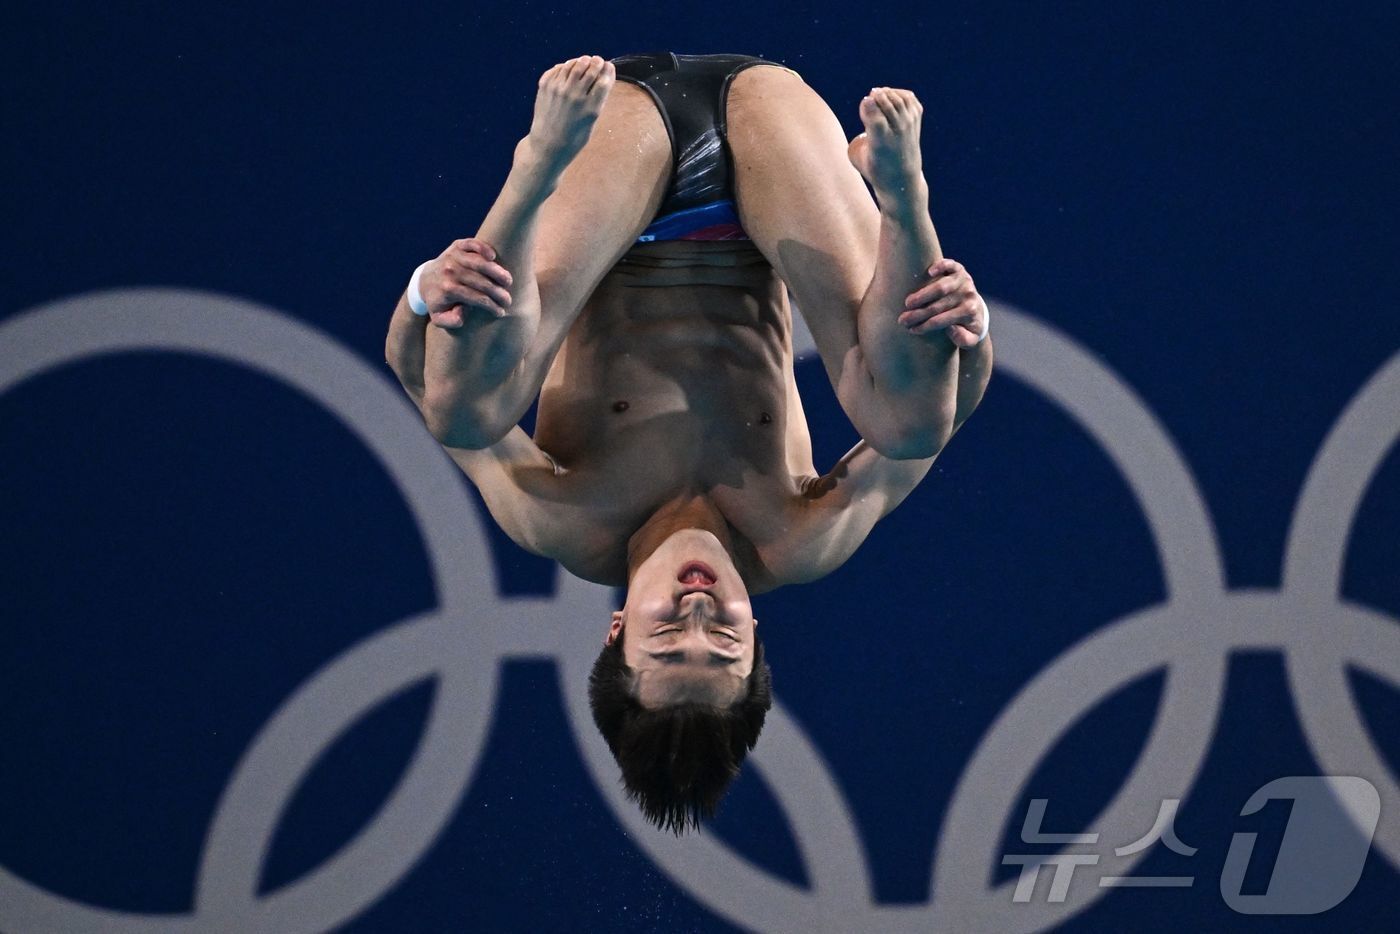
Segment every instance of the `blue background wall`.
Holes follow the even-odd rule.
[[[380,369],[386,320],[414,265],[476,229],[528,124],[536,75],[563,57],[659,49],[751,52],[796,67],[856,134],[858,98],[873,84],[911,87],[925,103],[924,147],[935,221],[947,253],[967,265],[985,295],[1014,305],[1073,339],[1129,383],[1174,438],[1208,502],[1232,588],[1277,588],[1289,520],[1307,469],[1345,405],[1400,347],[1397,11],[1385,3],[1320,13],[1314,4],[774,6],[713,0],[700,6],[524,3],[427,5],[407,11],[281,6],[31,4],[9,12],[3,34],[5,219],[0,321],[56,299],[119,286],[178,286],[252,299],[323,331]],[[188,912],[205,831],[218,796],[257,730],[308,675],[363,638],[435,603],[418,532],[384,469],[340,423],[302,396],[263,375],[195,356],[132,352],[57,368],[10,389],[0,408],[0,866],[40,887],[94,905],[144,912]],[[1093,438],[1026,384],[1002,373],[921,489],[831,578],[757,600],[779,696],[825,758],[849,802],[881,904],[927,901],[934,844],[956,780],[996,716],[1040,669],[1091,632],[1164,598],[1163,576],[1141,508]],[[549,661],[508,664],[489,741],[469,793],[421,864],[350,924],[348,930],[732,929],[652,864],[616,823],[579,761]],[[1199,876],[1191,889],[1114,891],[1068,923],[1068,930],[1393,929],[1398,870],[1374,849],[1355,893],[1320,918],[1259,919],[1231,912],[1215,885],[1244,798],[1277,776],[1323,774],[1298,723],[1279,652],[1234,654],[1218,731],[1176,827],[1195,858],[1155,850],[1143,868]],[[433,688],[423,683],[364,718],[317,766],[281,821],[263,879],[269,892],[313,869],[370,819],[415,746]],[[1049,797],[1054,829],[1082,829],[1125,780],[1164,692],[1160,672],[1135,681],[1085,717],[1037,770],[1023,797]],[[1343,567],[1346,598],[1400,615],[1400,462],[1392,449],[1362,501]],[[805,870],[766,784],[749,770],[714,826],[721,838],[766,870],[805,885]],[[798,368],[820,468],[854,441],[815,360]],[[1400,766],[1400,693],[1382,679],[1354,673],[1349,682],[1385,762]],[[491,533],[502,592],[549,595],[559,572]],[[1010,853],[1020,811],[1007,816]]]

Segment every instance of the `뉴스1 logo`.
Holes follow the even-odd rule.
[[[1291,804],[1284,837],[1274,859],[1266,890],[1259,895],[1243,893],[1246,872],[1255,854],[1256,832],[1234,833],[1218,888],[1229,907],[1243,914],[1317,914],[1336,906],[1353,891],[1360,878],[1380,811],[1379,797],[1374,786],[1362,778],[1338,776],[1291,776],[1273,780],[1253,794],[1240,812],[1241,816],[1256,814],[1268,801],[1285,800]],[[1002,864],[1022,867],[1012,899],[1019,904],[1033,900],[1042,867],[1053,867],[1045,899],[1050,902],[1064,902],[1077,866],[1094,866],[1100,861],[1098,852],[1049,854],[1004,854]],[[1182,842],[1175,832],[1174,821],[1180,802],[1176,799],[1163,799],[1156,820],[1145,835],[1113,850],[1117,857],[1141,852],[1159,842],[1180,855],[1192,857],[1198,849]],[[1031,799],[1019,839],[1026,844],[1096,845],[1099,833],[1067,834],[1041,832],[1048,799]],[[1191,887],[1195,876],[1104,876],[1097,880],[1100,887]]]

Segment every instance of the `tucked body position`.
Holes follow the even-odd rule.
[[[474,237],[458,240],[416,270],[392,317],[385,355],[434,436],[477,486],[495,520],[516,543],[590,581],[627,588],[624,606],[610,621],[589,685],[594,718],[619,763],[627,790],[654,823],[679,833],[711,814],[756,739],[771,701],[770,680],[749,595],[821,577],[839,567],[916,485],[982,397],[993,364],[987,308],[963,266],[943,256],[932,224],[919,144],[922,107],[911,91],[876,87],[858,105],[865,131],[848,143],[833,112],[795,71],[748,55],[583,56],[555,66],[540,77],[532,125],[518,145],[504,188]],[[814,468],[808,427],[794,382],[790,294],[805,319],[840,404],[863,439],[824,474]],[[538,397],[534,438],[517,424]]]

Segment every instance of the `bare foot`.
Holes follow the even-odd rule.
[[[553,171],[560,171],[570,163],[586,143],[615,79],[615,66],[597,55],[588,55],[562,62],[547,70],[540,78],[532,124],[526,140],[535,154]]]
[[[875,88],[860,103],[859,112],[866,131],[852,140],[848,147],[848,158],[872,187],[883,207],[889,198],[898,200],[909,193],[920,191],[923,185],[922,162],[919,141],[921,126],[922,105],[911,91],[891,88]]]

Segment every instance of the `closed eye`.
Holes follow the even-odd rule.
[[[684,652],[676,650],[658,652],[647,652],[649,656],[666,664],[682,664],[687,660]],[[708,654],[707,663],[710,667],[722,667],[736,664],[739,659],[713,651]]]

